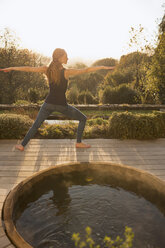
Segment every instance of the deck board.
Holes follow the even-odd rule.
[[[37,172],[49,167],[62,163],[77,162],[85,162],[104,161],[127,165],[144,170],[151,173],[161,179],[165,181],[165,139],[147,140],[143,141],[135,140],[102,139],[97,139],[83,140],[93,146],[89,149],[75,149],[75,140],[66,139],[62,140],[54,139],[32,139],[27,146],[24,152],[22,152],[15,150],[15,145],[19,143],[19,140],[0,140],[0,212],[1,210],[5,199],[10,190],[16,186],[21,181]],[[2,226],[2,222],[0,220],[0,248],[12,248],[14,247],[6,236]]]

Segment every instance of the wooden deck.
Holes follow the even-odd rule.
[[[77,162],[94,162],[92,161],[111,162],[131,166],[148,171],[163,180],[165,180],[165,139],[158,139],[150,141],[125,140],[107,139],[92,139],[85,141],[93,146],[89,149],[75,149],[75,140],[49,140],[32,139],[28,144],[24,152],[22,152],[15,150],[15,144],[19,143],[19,140],[0,140],[0,211],[2,208],[4,199],[10,190],[27,177],[38,171],[60,163]],[[3,230],[2,222],[0,222],[0,248],[10,248],[14,247],[10,242]]]

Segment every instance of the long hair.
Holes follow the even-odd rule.
[[[49,66],[47,70],[47,73],[46,74],[48,78],[49,82],[57,83],[58,84],[60,83],[61,69],[61,63],[59,62],[59,58],[63,56],[65,54],[66,54],[65,50],[60,48],[56,48],[58,49],[55,49],[52,55],[52,61]]]

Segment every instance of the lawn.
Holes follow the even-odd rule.
[[[88,119],[100,117],[104,119],[108,119],[111,114],[115,112],[121,113],[119,112],[124,112],[127,110],[82,110],[81,112],[85,114],[88,118]],[[28,115],[31,119],[35,119],[38,113],[38,110],[30,110],[19,109],[15,110],[8,110],[0,111],[0,114],[6,113],[4,114],[10,113],[17,114]],[[127,112],[133,113],[136,114],[150,114],[155,110],[128,110]],[[53,112],[52,115],[54,115],[58,119],[62,118],[63,119],[68,119],[64,117],[65,116],[57,112]]]

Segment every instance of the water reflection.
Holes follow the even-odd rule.
[[[73,120],[46,120],[45,122],[48,124],[58,124],[63,125],[67,124],[76,123],[76,124],[80,122],[79,121]]]
[[[69,196],[68,189],[68,185],[64,182],[66,181],[62,181],[58,186],[59,187],[54,187],[53,190],[53,196],[49,199],[51,199],[54,205],[58,210],[56,214],[56,216],[58,216],[64,214],[67,210],[71,201],[70,194]]]

